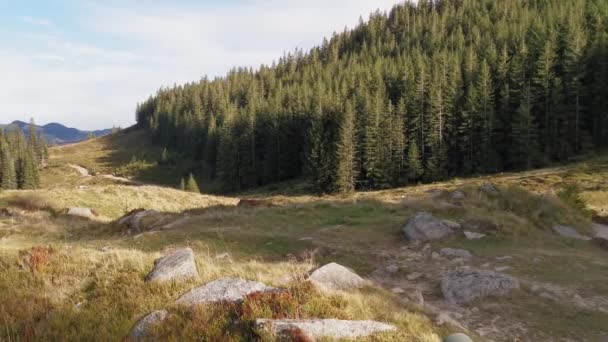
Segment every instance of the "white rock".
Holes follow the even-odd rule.
[[[149,330],[160,323],[165,320],[168,314],[167,310],[159,310],[151,313],[147,315],[138,321],[132,328],[128,336],[127,341],[147,341],[147,335],[149,334]]]
[[[153,268],[146,278],[146,282],[160,282],[193,278],[198,278],[199,275],[196,266],[194,259],[194,254],[191,248],[186,248],[173,251],[167,255],[156,260]]]
[[[349,269],[336,263],[331,263],[317,269],[309,276],[308,280],[314,284],[314,285],[323,290],[343,290],[360,288],[366,285],[366,281]]]
[[[85,208],[73,207],[67,209],[67,215],[80,217],[92,219],[96,217],[96,216],[90,208]]]
[[[271,287],[259,282],[251,281],[235,278],[222,278],[199,287],[195,288],[181,296],[176,302],[176,304],[183,305],[194,305],[220,302],[224,301],[229,302],[238,302],[243,300],[249,294],[257,292],[266,292],[279,291],[279,289]]]
[[[351,339],[360,338],[383,332],[393,331],[397,329],[393,325],[372,321],[352,321],[332,319],[295,320],[287,319],[280,320],[262,319],[258,319],[255,324],[258,330],[265,331],[276,337],[285,338],[289,339],[294,330],[301,332],[307,337],[311,339],[323,338],[340,339]]]
[[[558,225],[556,225],[552,228],[554,232],[555,232],[561,236],[575,239],[588,241],[592,238],[587,236],[582,235],[575,230],[574,228],[566,226]]]
[[[485,238],[484,237],[487,235],[480,233],[468,231],[464,231],[464,233],[465,237],[469,240],[473,240]]]

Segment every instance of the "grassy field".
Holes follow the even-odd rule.
[[[608,253],[592,243],[561,238],[550,231],[554,224],[571,225],[582,233],[589,233],[592,220],[604,221],[608,210],[608,158],[602,156],[566,166],[527,172],[462,179],[390,190],[321,197],[309,195],[298,181],[239,194],[244,197],[261,198],[274,204],[271,208],[237,208],[238,198],[192,194],[165,187],[128,185],[97,176],[83,177],[67,164],[81,165],[100,174],[124,170],[137,154],[142,159],[138,148],[119,150],[120,143],[129,146],[146,138],[138,131],[51,149],[51,163],[42,172],[44,189],[28,192],[1,192],[0,206],[9,210],[0,220],[0,341],[120,341],[142,315],[167,306],[171,318],[153,333],[161,340],[204,340],[245,341],[254,338],[250,322],[259,317],[326,317],[379,320],[397,325],[398,332],[371,338],[378,341],[434,341],[459,328],[436,324],[433,307],[453,313],[477,341],[491,340],[504,341],[604,341],[608,336],[608,314],[592,306],[608,300]],[[478,301],[459,309],[445,305],[438,284],[442,273],[457,265],[429,253],[444,247],[465,248],[475,255],[468,265],[481,268],[508,266],[508,273],[522,279],[522,289],[507,297]],[[223,276],[236,276],[290,289],[288,298],[251,298],[238,307],[220,305],[186,311],[172,304],[179,295],[195,286]],[[428,252],[409,248],[400,230],[404,223],[418,211],[426,211],[488,234],[483,240],[470,240],[457,236],[430,244]],[[201,278],[195,281],[151,285],[144,282],[145,275],[165,249],[186,246],[193,248]],[[320,293],[306,286],[302,279],[308,271],[328,262],[338,262],[377,282],[366,289],[342,293]],[[135,208],[156,209],[179,221],[171,229],[130,234],[114,220]],[[95,221],[64,216],[64,207],[91,207],[101,214]],[[420,290],[429,306],[424,308],[389,290],[394,287]],[[558,300],[543,299],[531,289],[536,284],[551,285],[566,294]],[[479,184],[489,181],[500,187],[500,195],[491,195],[479,190]],[[450,199],[450,190],[461,189],[466,197],[455,206]],[[389,277],[377,272],[390,265],[399,265],[399,272]],[[159,178],[166,170],[150,167],[150,179]],[[574,305],[576,296],[589,306]],[[422,275],[417,281],[408,280],[417,273]],[[127,175],[143,181],[146,177]]]

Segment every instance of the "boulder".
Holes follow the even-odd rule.
[[[349,269],[336,263],[331,263],[319,268],[310,274],[308,280],[321,290],[345,290],[349,289],[360,288],[366,285],[366,281]]]
[[[450,259],[468,259],[472,257],[471,253],[469,251],[462,249],[444,248],[439,251],[440,255],[445,258]]]
[[[491,271],[471,269],[470,268],[460,267],[447,273],[443,278],[441,282],[441,287],[443,295],[446,301],[452,304],[464,304],[479,298],[490,296],[498,296],[505,295],[511,291],[520,287],[519,280],[511,276]]]
[[[95,218],[97,216],[95,212],[91,209],[89,208],[85,208],[73,207],[71,208],[67,208],[66,210],[66,214],[72,216],[81,217],[91,219]]]
[[[118,224],[125,226],[130,229],[138,231],[143,231],[145,227],[142,223],[142,220],[147,217],[155,215],[160,214],[159,212],[154,210],[137,209],[130,212],[118,220]]]
[[[443,342],[473,342],[473,340],[468,336],[462,333],[455,333],[457,334],[452,334],[443,339]]]
[[[587,236],[582,235],[572,227],[565,226],[559,225],[553,226],[553,231],[561,236],[575,239],[588,241],[592,239],[591,238]]]
[[[183,279],[196,278],[199,276],[194,259],[194,254],[191,248],[180,249],[175,250],[165,256],[155,260],[153,270],[146,276],[146,282],[160,282]]]
[[[165,320],[168,314],[167,310],[157,310],[147,315],[138,321],[132,328],[126,340],[129,341],[146,341],[148,340],[147,336],[152,328],[160,323]]]
[[[181,296],[176,302],[176,304],[192,306],[193,305],[222,302],[241,302],[247,295],[258,292],[266,292],[279,291],[279,289],[271,287],[259,282],[245,280],[237,278],[222,278],[199,287],[195,288]]]
[[[593,233],[593,237],[598,238],[602,238],[606,240],[608,240],[608,226],[606,225],[594,223],[592,226]]]
[[[487,235],[484,234],[475,232],[467,231],[465,231],[463,232],[467,240],[475,240],[483,238]]]
[[[354,321],[331,319],[317,319],[305,320],[283,319],[278,320],[266,319],[258,319],[255,323],[257,330],[267,333],[274,337],[291,340],[296,340],[293,335],[304,337],[308,340],[323,339],[353,339],[365,337],[378,333],[397,330],[395,326],[374,321]]]
[[[498,189],[495,185],[489,182],[484,182],[480,187],[479,189],[483,192],[487,193],[488,194],[495,195],[499,194],[500,191]]]
[[[460,223],[449,220],[442,220],[442,222],[450,228],[454,230],[459,230],[463,227],[462,226]]]
[[[457,202],[462,200],[466,197],[464,192],[459,190],[456,190],[450,194],[450,200],[453,201]]]
[[[423,212],[419,212],[406,223],[402,230],[408,240],[414,243],[419,243],[443,238],[453,233],[453,230],[446,224],[429,213]]]

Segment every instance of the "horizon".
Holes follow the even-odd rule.
[[[115,127],[129,127],[135,123],[135,107],[161,88],[196,81],[205,76],[212,78],[225,75],[232,67],[257,67],[271,64],[285,54],[298,48],[306,51],[322,43],[323,39],[346,28],[353,28],[361,17],[365,19],[376,10],[387,11],[402,1],[390,0],[373,1],[365,0],[352,1],[340,0],[328,4],[320,0],[302,1],[255,0],[222,2],[206,1],[200,3],[184,0],[167,5],[154,0],[139,8],[137,2],[95,1],[80,3],[69,0],[54,0],[49,2],[8,3],[0,6],[0,18],[4,23],[0,37],[5,42],[0,49],[3,62],[0,66],[0,71],[8,82],[1,88],[3,107],[0,111],[0,121],[9,123],[17,120],[28,122],[32,116],[37,123],[53,122],[83,130],[94,130]]]

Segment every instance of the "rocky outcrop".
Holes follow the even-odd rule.
[[[499,194],[499,191],[497,187],[493,184],[489,182],[486,182],[482,184],[479,189],[483,192],[484,192],[491,195],[495,195]]]
[[[258,319],[255,323],[257,330],[278,338],[294,340],[294,335],[307,338],[313,341],[318,338],[345,339],[354,339],[369,336],[374,334],[396,330],[396,328],[392,325],[374,321],[354,321],[331,319],[296,320],[286,319],[280,320],[262,319]]]
[[[444,338],[442,342],[473,342],[473,340],[468,336],[462,333],[458,333],[447,336],[445,339]]]
[[[153,269],[146,278],[146,282],[161,282],[175,280],[180,280],[192,278],[198,278],[199,275],[196,266],[192,249],[188,248],[175,250],[165,256],[155,260]]]
[[[331,263],[319,268],[310,274],[308,280],[321,290],[344,290],[360,288],[366,285],[366,281],[349,269],[336,263]]]
[[[419,243],[443,238],[453,233],[453,230],[446,224],[429,213],[424,212],[420,212],[410,219],[402,229],[406,237],[410,242]]]
[[[84,218],[93,219],[98,216],[97,215],[93,209],[87,208],[76,207],[72,207],[66,209],[65,213],[70,216],[82,217]]]
[[[279,289],[271,287],[259,282],[245,280],[237,278],[222,278],[191,290],[180,297],[176,302],[176,304],[189,306],[201,304],[224,302],[241,302],[247,295],[258,292],[266,292],[279,291]]]
[[[552,230],[559,235],[564,237],[588,241],[592,238],[581,234],[575,229],[571,227],[559,225],[555,225],[557,226],[553,226]]]
[[[118,220],[118,224],[126,227],[132,229],[139,231],[143,230],[143,226],[141,222],[143,218],[154,215],[159,214],[156,210],[135,209],[124,216]]]
[[[514,277],[491,271],[471,269],[464,267],[460,267],[447,273],[443,278],[441,282],[441,290],[446,301],[452,304],[464,304],[479,298],[490,296],[500,296],[520,287],[519,281]]]
[[[475,240],[484,238],[487,235],[480,233],[468,231],[464,231],[463,233],[468,240]]]
[[[148,336],[151,329],[165,320],[168,314],[167,310],[157,310],[147,315],[138,321],[132,328],[127,338],[127,341],[145,341],[149,340]]]
[[[442,248],[444,249],[439,250],[439,255],[447,259],[470,259],[472,256],[470,252],[466,250],[460,249],[446,248]]]

